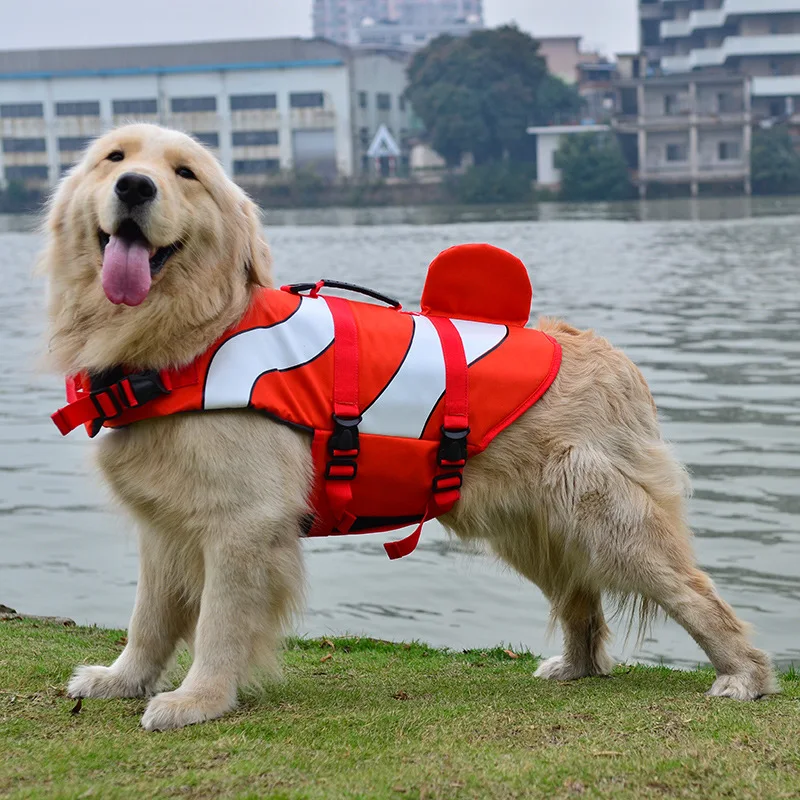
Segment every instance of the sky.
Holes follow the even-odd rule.
[[[261,38],[311,35],[311,0],[133,0],[129,3],[116,3],[103,0],[0,0],[0,50],[61,47],[74,47],[241,38]],[[585,49],[598,49],[607,55],[635,50],[637,44],[636,21],[637,0],[484,0],[486,22],[491,27],[513,20],[523,29],[535,35],[582,35]]]

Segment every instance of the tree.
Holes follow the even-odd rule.
[[[587,132],[564,137],[556,154],[555,166],[562,171],[561,196],[562,200],[591,202],[628,199],[632,194],[632,186],[628,171],[628,167],[616,136],[610,133],[597,133]]]
[[[775,126],[770,129],[759,129],[754,134],[751,155],[751,167],[753,191],[757,194],[790,194],[800,192],[800,155],[795,151],[789,131],[785,126]]]
[[[452,166],[459,165],[464,154],[471,153],[477,165],[501,160],[507,155],[514,159],[529,150],[527,126],[546,121],[548,116],[580,107],[580,98],[575,91],[547,73],[546,63],[538,52],[538,42],[512,25],[497,29],[477,31],[464,38],[441,36],[415,54],[408,69],[409,85],[406,94],[426,129],[432,146]]]

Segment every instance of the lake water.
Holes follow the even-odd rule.
[[[695,494],[690,507],[699,561],[742,617],[756,625],[756,643],[772,652],[780,663],[800,662],[800,201],[760,201],[741,198],[597,207],[518,209],[400,209],[269,213],[265,219],[280,282],[336,277],[372,286],[416,308],[428,262],[444,247],[467,241],[487,241],[513,251],[528,264],[534,285],[534,313],[563,316],[576,326],[593,328],[627,351],[646,374],[660,409],[666,433],[693,474]],[[27,613],[68,615],[83,623],[125,626],[133,604],[137,564],[135,538],[126,518],[112,510],[90,464],[90,441],[79,433],[62,440],[48,416],[63,401],[59,378],[35,373],[35,354],[42,345],[42,286],[30,275],[39,240],[19,217],[0,220],[0,601]],[[507,643],[547,654],[558,653],[559,641],[544,638],[548,609],[539,591],[485,556],[450,542],[437,523],[430,523],[414,556],[389,563],[381,544],[398,533],[305,542],[310,578],[309,605],[300,632],[317,635],[347,632],[461,648]],[[665,622],[638,651],[617,638],[612,649],[617,658],[690,665],[705,659],[683,630]]]

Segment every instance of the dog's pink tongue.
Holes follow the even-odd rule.
[[[101,275],[103,289],[108,299],[115,304],[125,304],[129,306],[136,306],[142,303],[147,296],[151,285],[151,276],[148,250],[141,242],[130,243],[122,240],[115,236],[111,236],[105,248]]]

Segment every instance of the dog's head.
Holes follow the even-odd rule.
[[[203,146],[185,134],[151,125],[131,125],[114,130],[95,141],[77,166],[67,175],[55,192],[49,208],[46,234],[48,241],[41,263],[49,278],[55,351],[66,343],[58,341],[59,332],[70,339],[69,353],[70,368],[97,368],[105,358],[93,336],[99,325],[114,328],[106,355],[110,360],[147,361],[145,341],[151,335],[163,348],[165,336],[181,337],[183,325],[195,329],[210,325],[209,335],[219,335],[215,322],[244,312],[252,285],[271,285],[269,252],[263,240],[258,212],[253,203],[224,173],[219,163]],[[81,321],[85,326],[86,340],[83,355],[74,352],[82,331],[69,328]],[[169,361],[186,360],[185,350],[174,341]],[[125,352],[125,338],[133,352]]]

